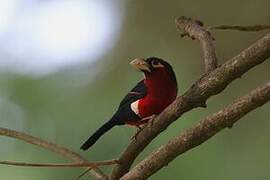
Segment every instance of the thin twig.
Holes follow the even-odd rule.
[[[245,115],[251,111],[266,103],[270,100],[270,81],[262,86],[257,88],[248,94],[238,99],[223,109],[206,118],[195,125],[192,128],[188,129],[171,140],[166,144],[162,146],[152,153],[121,178],[121,180],[131,180],[135,179],[137,180],[146,179],[154,173],[163,167],[166,166],[178,156],[191,149],[198,146],[212,137],[223,129],[231,126]]]
[[[43,148],[60,155],[72,160],[75,162],[80,163],[90,163],[89,161],[80,155],[66,148],[61,146],[47,141],[24,133],[13,130],[8,129],[4,128],[0,128],[0,134],[1,136],[5,136],[13,138],[18,139],[31,144],[36,145]],[[93,174],[96,178],[104,180],[109,178],[96,166],[94,165],[92,166],[93,170],[91,172],[92,176]]]
[[[92,168],[89,168],[87,169],[82,173],[78,176],[77,176],[75,180],[78,180],[88,173],[91,169]]]
[[[229,60],[225,63],[213,71],[209,74],[204,75],[188,89],[186,93],[178,98],[168,107],[159,115],[156,117],[151,126],[149,125],[146,127],[138,134],[136,142],[132,141],[123,153],[119,159],[120,164],[115,166],[111,175],[111,179],[117,180],[127,172],[136,158],[152,140],[168,127],[172,123],[181,116],[181,115],[190,110],[197,107],[205,107],[207,99],[221,92],[234,80],[240,77],[255,66],[260,64],[266,60],[270,55],[270,34],[267,34],[262,38],[236,56]]]
[[[58,168],[62,168],[81,167],[92,167],[90,168],[101,166],[113,165],[118,163],[118,160],[114,159],[113,160],[101,161],[92,162],[86,163],[88,162],[76,163],[66,163],[62,164],[50,163],[28,163],[24,162],[6,161],[0,161],[0,164],[5,165],[17,166],[28,167],[47,167]]]
[[[215,69],[216,68],[218,63],[215,51],[215,48],[213,44],[213,38],[210,33],[210,32],[205,29],[202,22],[195,20],[182,16],[182,17],[177,18],[175,21],[177,28],[179,28],[183,32],[182,36],[183,36],[187,35],[193,39],[198,39],[202,46],[203,53],[203,57],[205,68],[205,72],[207,73]]]
[[[270,29],[270,25],[259,25],[247,26],[243,26],[227,25],[218,25],[214,26],[209,26],[207,29],[207,31],[216,30],[236,30],[240,31],[255,32],[259,31],[268,30]]]

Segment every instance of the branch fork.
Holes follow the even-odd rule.
[[[205,72],[207,73],[213,70],[217,67],[218,63],[217,58],[215,53],[215,49],[213,43],[214,38],[212,37],[210,32],[206,29],[203,27],[203,23],[202,22],[197,20],[193,20],[184,16],[180,17],[175,20],[175,23],[178,29],[179,29],[183,32],[181,35],[182,37],[187,35],[188,36],[193,40],[197,39],[200,43],[202,47],[203,51],[203,57],[205,68]]]
[[[206,107],[206,102],[210,97],[220,93],[233,81],[240,77],[251,69],[267,60],[270,56],[270,34],[267,34],[256,42],[223,64],[218,66],[213,40],[210,30],[228,30],[251,31],[258,31],[270,29],[269,25],[243,26],[231,26],[225,25],[204,27],[201,21],[195,20],[182,16],[175,20],[177,28],[182,31],[181,36],[187,36],[194,40],[195,39],[199,41],[202,47],[204,66],[204,73],[184,94],[179,97],[150,123],[145,126],[137,136],[136,141],[131,142],[118,160],[113,159],[108,161],[90,162],[80,155],[66,148],[61,146],[24,133],[4,128],[0,128],[0,136],[6,136],[18,139],[30,144],[36,145],[72,160],[75,163],[57,164],[27,163],[23,162],[4,161],[0,161],[1,164],[17,166],[38,167],[84,167],[87,169],[77,177],[77,180],[89,172],[98,179],[109,179],[109,177],[99,169],[100,166],[111,165],[115,165],[110,176],[111,180],[123,180],[146,179],[163,167],[167,165],[178,156],[191,149],[201,144],[226,127],[230,127],[242,117],[251,111],[264,104],[270,100],[270,81],[252,91],[246,95],[241,97],[226,107],[204,119],[190,128],[171,139],[168,143],[163,145],[153,152],[142,161],[137,164],[134,168],[130,169],[133,162],[149,143],[169,126],[186,112],[198,107]]]
[[[224,90],[231,82],[240,77],[251,69],[265,61],[270,55],[270,34],[267,34],[256,42],[223,64],[217,67],[217,60],[213,43],[213,39],[208,29],[203,28],[202,24],[197,21],[185,17],[176,18],[176,25],[185,34],[195,39],[198,39],[202,47],[204,55],[203,58],[205,65],[205,73],[181,96],[177,97],[177,99],[158,116],[156,117],[152,126],[146,126],[138,135],[138,140],[135,142],[131,142],[129,145],[119,158],[120,164],[115,166],[111,174],[110,179],[114,180],[123,179],[145,179],[155,172],[161,167],[157,166],[150,170],[146,170],[151,168],[155,160],[149,158],[154,156],[156,151],[151,154],[131,170],[129,170],[136,157],[141,153],[148,144],[178,118],[186,112],[198,107],[205,107],[207,99],[214,95],[218,94]],[[189,144],[193,144],[193,141],[183,136],[183,141]],[[163,164],[161,160],[157,162],[162,166],[166,166],[169,162],[169,161]],[[231,127],[233,123],[227,122],[226,127]],[[134,175],[140,170],[139,176]],[[197,129],[200,134],[202,129]],[[237,116],[237,120],[243,116]],[[203,124],[208,128],[209,124]],[[183,133],[189,133],[188,129]],[[265,99],[265,103],[270,99]],[[144,162],[149,162],[147,166]],[[171,158],[170,161],[174,159],[175,158]],[[250,109],[247,113],[253,109]]]

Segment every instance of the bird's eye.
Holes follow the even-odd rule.
[[[154,67],[159,65],[159,62],[155,60],[152,61],[152,66],[154,66]]]
[[[161,67],[162,68],[165,66],[163,65],[158,61],[156,60],[154,60],[151,62],[152,66],[152,67],[157,68]]]

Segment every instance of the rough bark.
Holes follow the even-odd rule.
[[[154,173],[163,167],[166,166],[179,155],[197,146],[206,141],[223,129],[227,127],[232,127],[232,125],[245,115],[251,111],[264,104],[270,100],[270,81],[262,86],[254,90],[250,93],[240,98],[231,104],[196,124],[192,128],[188,129],[171,140],[166,144],[162,146],[152,153],[137,165],[129,172],[122,177],[121,180],[131,180],[135,179],[137,180],[146,179]]]
[[[129,169],[136,158],[152,140],[168,127],[169,125],[177,119],[184,113],[194,108],[199,107],[206,107],[206,100],[212,96],[217,94],[224,90],[231,82],[240,77],[249,70],[255,66],[265,61],[270,55],[270,34],[267,34],[256,42],[225,63],[209,73],[204,75],[188,89],[186,93],[179,97],[156,118],[151,126],[149,125],[142,130],[137,136],[137,140],[131,142],[121,156],[119,160],[120,164],[115,166],[111,175],[111,179],[117,180],[122,176],[129,171]]]

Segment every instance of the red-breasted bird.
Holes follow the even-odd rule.
[[[170,64],[163,60],[155,57],[150,57],[152,58],[142,59],[138,58],[130,62],[130,64],[139,70],[143,72],[145,78],[139,82],[124,98],[121,102],[116,113],[112,116],[110,120],[103,125],[81,146],[81,149],[86,150],[92,146],[98,139],[113,127],[117,125],[122,125],[126,124],[135,126],[139,127],[139,125],[146,123],[151,120],[154,116],[159,114],[170,104],[174,101],[177,95],[177,82],[175,74]]]

